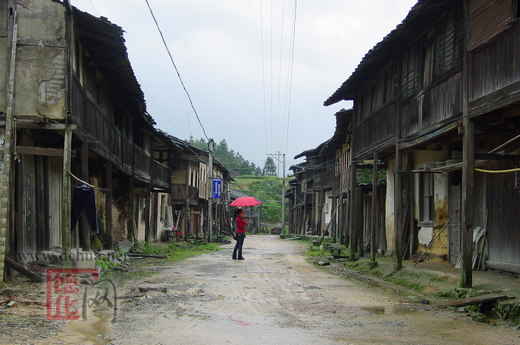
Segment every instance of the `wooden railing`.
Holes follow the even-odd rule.
[[[153,162],[152,175],[152,182],[158,187],[169,189],[170,185],[171,173],[171,169],[168,167],[156,161]]]
[[[334,173],[332,169],[330,169],[326,171],[319,174],[314,177],[314,188],[317,189],[330,189],[333,187],[333,183]]]
[[[172,200],[177,201],[184,201],[189,200],[190,205],[198,205],[198,196],[199,192],[197,188],[191,186],[187,186],[184,184],[172,184],[171,188],[171,192]]]
[[[134,144],[134,172],[142,178],[146,180],[149,180],[151,176],[150,169],[150,156],[140,147]]]

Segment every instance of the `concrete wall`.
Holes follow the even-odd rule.
[[[67,66],[66,47],[65,9],[63,5],[49,0],[29,2],[26,8],[18,5],[18,47],[16,57],[15,116],[43,116],[54,119],[63,119],[67,110],[65,102]]]
[[[394,217],[395,207],[395,199],[394,195],[395,191],[395,159],[388,160],[387,177],[386,202],[385,213],[386,232],[387,248],[388,253],[395,252],[395,226],[394,222],[395,216]]]

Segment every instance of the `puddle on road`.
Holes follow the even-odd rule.
[[[366,311],[372,314],[381,315],[408,315],[417,312],[417,310],[411,308],[396,306],[375,306],[373,307],[362,307],[361,309]]]
[[[114,336],[110,325],[113,318],[113,314],[102,311],[97,312],[89,312],[88,320],[67,321],[66,325],[60,333],[55,337],[50,338],[41,343],[45,345],[58,344],[71,344],[106,345],[110,344]]]

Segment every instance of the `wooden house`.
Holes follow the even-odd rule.
[[[388,245],[394,252],[399,266],[403,257],[428,250],[431,254],[445,257],[452,263],[461,265],[461,286],[471,286],[471,271],[474,266],[473,252],[486,267],[520,273],[520,238],[518,230],[519,217],[516,208],[520,200],[518,179],[520,112],[520,68],[516,61],[520,58],[519,28],[520,4],[514,0],[481,1],[463,0],[420,0],[401,24],[365,55],[356,70],[324,104],[329,105],[345,100],[354,100],[353,161],[360,162],[367,159],[388,164],[388,186],[386,197],[385,224],[378,231],[385,234]],[[473,233],[479,227],[486,232],[485,245],[472,243]],[[357,225],[356,233],[364,231]]]
[[[326,230],[333,238],[337,238],[343,242],[348,239],[348,235],[345,231],[348,209],[348,197],[350,188],[349,163],[350,159],[349,140],[349,130],[352,119],[353,110],[342,110],[336,114],[336,129],[333,137],[313,149],[307,150],[295,156],[294,159],[305,157],[305,162],[295,165],[290,168],[293,172],[294,179],[290,183],[290,191],[288,195],[291,201],[290,216],[290,233],[320,235]]]
[[[92,224],[98,224],[99,236],[108,250],[114,243],[126,238],[134,242],[140,240],[153,241],[159,238],[164,228],[173,227],[180,200],[190,216],[203,209],[208,214],[209,184],[208,155],[154,128],[155,123],[147,112],[143,93],[130,65],[123,37],[123,29],[102,17],[98,18],[72,7],[69,1],[46,0],[22,3],[14,0],[0,2],[0,135],[0,224],[0,269],[3,274],[4,255],[22,265],[35,258],[34,254],[59,246],[66,259],[72,247],[90,249]],[[79,186],[92,187],[96,194],[96,220],[92,222],[86,217],[80,217],[76,227],[71,230],[71,206],[74,201],[72,192]],[[229,172],[216,161],[212,177],[223,179],[222,194],[226,195]],[[228,200],[224,199],[211,208],[216,215],[221,214]],[[184,196],[178,196],[178,183],[183,183]],[[200,220],[193,219],[193,224],[202,224]],[[186,180],[179,180],[181,174]]]
[[[228,232],[230,212],[229,183],[231,179],[229,171],[213,157],[211,172],[209,164],[209,151],[201,149],[175,137],[169,136],[170,144],[174,146],[171,151],[173,156],[172,163],[172,189],[171,198],[174,208],[176,224],[185,237],[201,238],[209,235],[209,229],[208,216],[211,203],[212,217],[212,234],[219,234],[223,231]],[[220,183],[220,198],[213,198],[211,182],[218,179]]]

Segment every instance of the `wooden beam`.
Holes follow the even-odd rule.
[[[18,39],[18,45],[23,46],[27,46],[48,47],[52,47],[65,48],[66,46],[66,41],[64,40],[46,40],[44,41],[39,39],[26,37],[23,37]]]
[[[61,230],[62,248],[62,253],[64,257],[62,264],[62,268],[71,268],[70,251],[71,253],[71,206],[72,202],[71,181],[70,171],[72,162],[71,161],[72,130],[73,129],[69,127],[65,130],[64,143],[63,175],[62,208],[62,226]]]
[[[62,149],[48,148],[41,147],[23,146],[17,146],[16,149],[16,153],[21,154],[25,154],[43,156],[50,156],[63,157],[64,155],[64,150]],[[75,157],[76,156],[76,152],[75,150],[71,150],[71,157]]]
[[[504,263],[505,262],[489,261],[490,260],[486,261],[486,267],[489,268],[497,270],[502,270],[508,272],[519,274],[520,274],[520,265],[518,264]]]
[[[376,242],[376,233],[379,229],[378,228],[378,222],[375,220],[378,219],[378,215],[379,213],[377,208],[378,202],[378,171],[379,167],[378,163],[379,159],[378,152],[374,153],[373,175],[372,188],[373,188],[372,197],[372,205],[371,216],[372,220],[371,233],[371,257],[372,265],[374,265],[376,261],[376,248],[375,250]]]
[[[435,306],[440,307],[459,307],[490,302],[501,299],[506,299],[509,297],[505,294],[488,294],[490,295],[485,295],[474,297],[457,300],[442,302],[435,304]]]
[[[31,129],[54,130],[66,130],[67,126],[66,124],[58,123],[36,123],[32,121],[28,122],[19,120],[16,123],[16,127],[20,129]],[[72,130],[76,130],[77,128],[76,124],[71,124],[69,125]],[[5,126],[5,121],[0,121],[0,127]]]
[[[464,132],[463,137],[462,181],[461,198],[461,256],[462,260],[460,274],[460,287],[465,288],[472,288],[472,269],[473,263],[472,259],[473,251],[473,220],[474,202],[473,198],[474,186],[474,173],[475,163],[474,159],[475,139],[475,130],[474,123],[471,119],[469,97],[470,91],[470,81],[469,77],[470,69],[470,58],[469,53],[466,49],[463,54],[463,83],[462,88],[463,128]],[[464,47],[467,47],[468,41],[468,2],[463,2],[464,12]]]
[[[42,282],[43,278],[36,274],[32,272],[23,266],[8,257],[5,257],[5,264],[11,268],[26,276],[27,277],[36,282]]]

